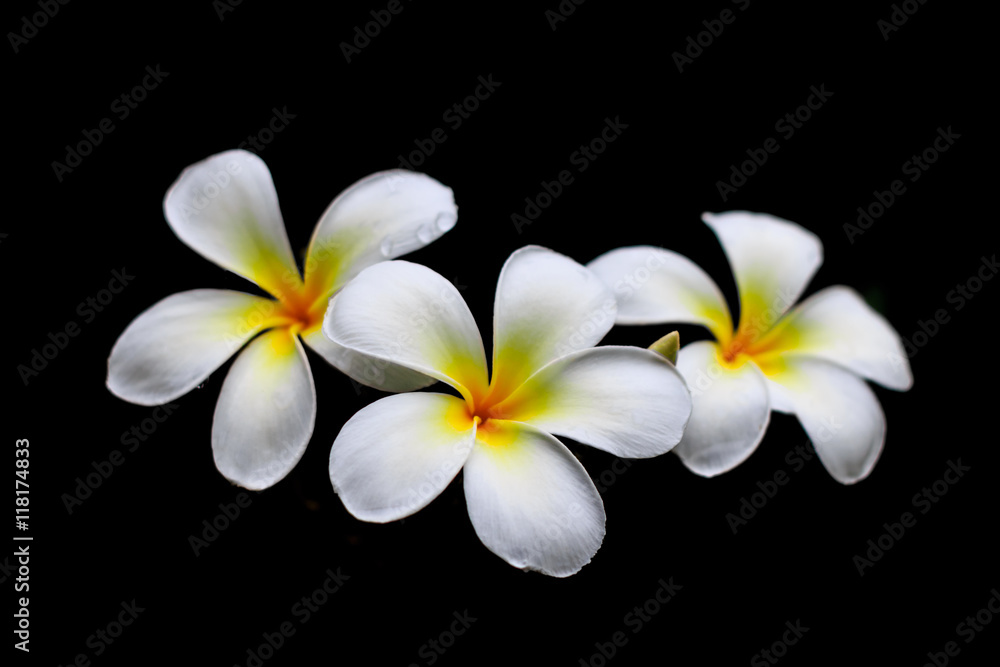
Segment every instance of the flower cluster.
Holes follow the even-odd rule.
[[[228,480],[249,489],[265,489],[283,479],[299,461],[311,437],[317,413],[316,393],[303,344],[358,382],[394,393],[363,408],[343,425],[330,451],[329,478],[348,511],[364,521],[385,522],[407,517],[430,503],[461,473],[471,524],[486,547],[515,566],[563,578],[589,563],[604,539],[604,505],[588,473],[556,434],[622,457],[649,458],[673,450],[694,473],[709,477],[731,469],[747,458],[764,436],[772,409],[797,415],[829,473],[841,483],[854,483],[870,474],[885,440],[885,417],[865,378],[901,391],[913,382],[898,334],[854,292],[844,286],[828,287],[793,307],[822,260],[820,240],[798,225],[766,215],[737,212],[703,216],[722,243],[737,281],[740,310],[736,326],[720,290],[698,266],[673,251],[648,246],[613,249],[585,266],[552,250],[530,245],[511,254],[500,274],[495,297],[491,362],[472,313],[452,283],[427,267],[394,259],[434,241],[457,223],[453,191],[425,175],[401,170],[377,173],[358,181],[335,199],[317,223],[300,271],[287,239],[271,175],[258,156],[230,150],[187,168],[165,195],[164,213],[177,237],[205,258],[248,279],[274,298],[211,288],[170,295],[138,316],[119,337],[108,360],[107,386],[117,397],[146,406],[166,403],[192,390],[236,353],[221,390],[212,425],[211,442],[217,467]],[[647,348],[597,345],[614,324],[659,324],[669,322],[702,324],[716,337],[677,349],[676,334]],[[449,386],[453,393],[415,391],[437,382]]]

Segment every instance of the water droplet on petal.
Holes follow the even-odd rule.
[[[416,232],[417,238],[421,243],[426,244],[432,242],[436,237],[436,231],[434,225],[431,223],[427,223],[420,226]]]
[[[392,239],[387,237],[382,242],[380,246],[380,251],[384,257],[391,257],[394,246]]]
[[[453,228],[457,220],[457,216],[451,212],[443,212],[438,215],[435,221],[438,230],[443,233],[448,231]]]

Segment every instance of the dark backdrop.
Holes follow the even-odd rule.
[[[973,114],[987,103],[985,15],[937,2],[841,9],[834,3],[705,2],[679,9],[601,2],[475,7],[403,2],[395,15],[380,0],[325,9],[251,0],[155,8],[132,4],[19,2],[6,6],[8,184],[0,250],[6,288],[4,447],[30,439],[30,530],[30,554],[30,657],[11,648],[19,664],[159,664],[252,665],[313,665],[516,665],[785,664],[924,664],[932,659],[983,665],[1000,647],[1000,625],[987,606],[997,589],[995,431],[986,427],[996,410],[994,319],[999,282],[970,283],[997,252],[995,220],[985,214],[995,176],[991,129]],[[293,247],[303,251],[316,220],[336,193],[365,174],[399,165],[401,155],[454,190],[461,214],[455,229],[410,257],[455,280],[487,334],[498,272],[511,251],[535,243],[586,261],[613,247],[654,243],[685,253],[712,274],[732,302],[736,292],[723,253],[699,214],[734,209],[769,212],[800,223],[822,237],[826,259],[808,291],[843,282],[859,290],[915,347],[913,390],[903,394],[875,388],[889,421],[886,449],[870,478],[850,488],[836,483],[815,459],[796,465],[795,447],[813,451],[795,418],[776,414],[760,449],[737,470],[708,481],[689,473],[672,454],[624,466],[610,455],[569,443],[603,490],[608,536],[591,564],[563,581],[516,570],[490,553],[474,535],[457,482],[417,516],[390,525],[365,524],[350,517],[332,491],[327,471],[328,450],[343,422],[382,394],[362,389],[311,354],[320,404],[314,437],[302,461],[283,482],[246,500],[214,468],[210,444],[212,414],[228,364],[186,397],[144,442],[123,444],[122,436],[153,413],[113,397],[104,386],[107,355],[133,317],[170,293],[201,287],[251,289],[180,243],[163,220],[162,195],[184,167],[253,138],[272,172]],[[80,332],[27,384],[17,369],[71,321]],[[575,179],[527,226],[512,220],[564,169]],[[735,534],[728,518],[780,471],[789,477]],[[65,496],[117,451],[119,465],[69,513]],[[778,148],[731,192],[719,186],[771,137]],[[474,93],[481,76],[499,84],[459,126],[447,110]],[[896,179],[906,188],[865,228],[847,229]],[[238,499],[248,505],[196,554],[189,538],[199,535]],[[616,328],[605,341],[647,346],[670,327]],[[135,277],[99,312],[78,307],[107,287],[115,270]],[[593,160],[574,155],[610,122],[620,123],[621,135]],[[952,142],[924,172],[903,166],[950,129]],[[322,587],[330,572],[340,577],[340,588],[307,616],[299,602]],[[813,86],[827,98],[798,128],[779,121],[809,100]],[[14,611],[16,572],[4,560],[3,591]],[[884,536],[889,529],[909,510],[916,520],[900,537]],[[392,19],[366,42],[355,34],[376,18]],[[447,140],[412,158],[438,127]],[[860,574],[857,560],[881,539],[882,547]],[[120,97],[150,83],[132,109]],[[98,138],[79,162],[67,150]],[[958,462],[970,470],[933,487]],[[675,586],[669,603],[655,602],[663,583]],[[116,639],[116,619],[133,620]],[[707,334],[683,327],[684,341]],[[935,502],[913,498],[929,487]]]

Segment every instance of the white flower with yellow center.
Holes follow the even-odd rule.
[[[567,257],[539,247],[525,247],[511,255],[500,274],[495,298],[492,375],[490,380],[483,342],[468,306],[451,283],[426,267],[402,261],[387,262],[364,270],[332,300],[322,331],[336,344],[433,377],[453,387],[461,396],[422,392],[390,396],[365,407],[347,422],[331,447],[330,470],[332,484],[351,514],[365,521],[386,522],[406,517],[426,506],[464,469],[464,490],[471,522],[486,547],[514,566],[560,577],[574,574],[594,556],[604,537],[605,512],[600,496],[582,465],[552,433],[557,433],[622,457],[650,457],[666,452],[678,442],[691,410],[690,395],[675,368],[660,354],[635,347],[593,347],[613,325],[616,311],[615,298],[597,276]]]
[[[822,262],[822,244],[816,235],[793,223],[763,214],[731,212],[702,215],[719,239],[734,273],[739,295],[740,317],[736,330],[721,291],[705,272],[684,256],[656,247],[625,247],[604,254],[587,265],[613,289],[619,302],[617,324],[691,323],[705,325],[717,339],[690,344],[680,349],[676,365],[692,390],[693,412],[682,441],[674,450],[690,470],[711,477],[736,467],[752,453],[764,436],[772,410],[796,414],[828,472],[842,484],[854,483],[868,476],[882,451],[886,426],[883,410],[864,378],[896,390],[907,390],[912,384],[911,371],[898,334],[853,289],[837,285],[817,292],[789,312]]]
[[[405,391],[429,385],[433,379],[410,370],[369,360],[324,338],[319,328],[331,296],[365,267],[415,250],[434,240],[454,225],[458,215],[451,190],[426,175],[398,170],[376,173],[354,184],[335,199],[317,223],[306,255],[304,279],[298,269],[285,231],[272,178],[264,162],[253,153],[237,150],[215,155],[186,169],[165,195],[164,212],[169,226],[184,243],[212,262],[248,279],[277,299],[228,290],[200,289],[170,295],[139,315],[118,338],[109,358],[107,386],[116,396],[141,405],[166,404],[196,387],[250,340],[234,362],[224,382],[213,419],[212,444],[216,466],[230,481],[250,489],[265,489],[283,478],[300,459],[312,434],[316,412],[315,388],[302,342],[340,370],[363,383],[388,391]]]

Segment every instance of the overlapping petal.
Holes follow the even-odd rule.
[[[866,303],[858,293],[846,286],[833,286],[816,293],[796,307],[761,343],[786,355],[807,355],[836,363],[860,375],[892,389],[909,390],[913,380],[907,357],[899,336],[887,321]]]
[[[770,215],[737,211],[717,214],[705,213],[703,219],[717,235],[732,267],[740,299],[740,330],[757,335],[765,333],[796,302],[822,261],[823,253],[821,241],[816,235],[796,224]]]
[[[563,435],[623,457],[640,458],[655,456],[670,450],[680,439],[691,410],[690,395],[679,373],[663,356],[648,350],[632,347],[605,346],[575,352],[550,363],[532,376],[504,401],[492,408],[492,412],[505,419],[528,423],[546,432]]]
[[[252,281],[278,298],[301,287],[302,283],[286,233],[279,207],[277,196],[269,170],[259,157],[246,151],[234,150],[221,153],[186,168],[167,192],[163,206],[166,218],[171,228],[184,243],[209,260]]]
[[[573,351],[591,347],[601,340],[614,324],[617,308],[614,297],[598,276],[570,258],[541,247],[528,246],[513,253],[504,265],[498,282],[494,312],[493,391],[496,396],[506,396],[532,374],[550,361]]]
[[[434,383],[436,379],[390,362],[368,356],[340,345],[325,337],[319,328],[301,336],[305,344],[323,357],[326,361],[357,382],[385,392],[405,392],[422,388]]]
[[[822,463],[835,479],[844,484],[851,484],[868,477],[880,454],[884,443],[886,426],[884,414],[876,397],[865,381],[846,369],[824,360],[807,357],[786,358],[780,370],[772,367],[768,379],[782,388],[784,395],[812,442]]]
[[[429,504],[448,485],[465,463],[473,447],[476,431],[475,423],[469,418],[465,401],[452,396],[432,393],[413,393],[390,396],[369,405],[353,416],[342,428],[333,445],[330,457],[330,475],[334,488],[348,510],[359,519],[375,522],[386,522],[409,516]]]
[[[450,384],[468,398],[472,395],[481,395],[485,389],[487,376],[486,359],[481,337],[471,312],[454,285],[428,267],[399,260],[377,264],[364,270],[332,299],[323,326],[323,333],[335,343],[374,358],[394,363]]]
[[[702,269],[689,259],[675,252],[651,246],[635,246],[615,249],[598,257],[586,266],[593,271],[612,289],[618,305],[617,323],[629,325],[638,324],[654,324],[666,322],[700,324],[706,326],[720,340],[728,339],[733,329],[732,320],[724,297],[715,283]]]
[[[297,338],[283,327],[266,332],[250,343],[234,362],[223,385],[214,415],[212,431],[212,446],[217,467],[227,479],[246,488],[256,490],[270,487],[288,474],[302,456],[312,434],[316,413],[316,396],[312,377],[306,356]]]
[[[115,343],[108,361],[107,386],[111,392],[125,400],[142,405],[156,405],[168,402],[186,393],[201,383],[251,338],[272,323],[276,308],[273,301],[253,295],[225,290],[201,289],[171,295],[156,303],[133,320]]]
[[[345,427],[331,454],[331,479],[354,515],[374,521],[387,521],[413,513],[441,491],[464,461],[464,483],[470,519],[486,547],[513,565],[561,577],[575,573],[593,557],[603,539],[605,515],[597,490],[577,459],[547,431],[555,431],[622,456],[649,457],[669,450],[679,439],[691,405],[681,374],[661,355],[645,349],[617,347],[591,349],[613,324],[617,307],[611,293],[596,274],[568,258],[543,248],[527,247],[513,254],[504,267],[496,290],[493,382],[487,387],[485,355],[471,315],[451,283],[426,268],[395,260],[365,269],[332,300],[322,331],[338,345],[441,379],[457,388],[465,400],[428,394],[393,396],[365,409]],[[396,453],[403,447],[432,438],[441,445],[468,441],[467,434],[474,434],[474,447],[447,458],[448,466],[437,463],[446,449]],[[437,422],[437,431],[422,423],[423,418]]]
[[[764,376],[752,361],[746,361],[737,367],[720,363],[718,344],[707,341],[699,341],[683,347],[678,353],[677,368],[686,381],[692,395],[692,411],[681,441],[674,450],[688,469],[702,476],[711,477],[730,470],[744,461],[752,453],[763,438],[770,419],[770,407],[768,390]]]
[[[578,460],[555,438],[526,424],[490,421],[477,432],[477,440],[464,468],[464,487],[470,519],[481,541],[493,552],[516,567],[539,571],[550,576],[565,577],[575,573],[590,561],[602,543],[605,532],[605,513],[602,501],[592,481]]]
[[[403,170],[391,170],[373,174],[351,185],[332,202],[319,221],[313,233],[305,263],[306,284],[311,294],[330,295],[367,267],[387,259],[392,259],[424,247],[452,228],[457,221],[457,209],[452,190],[427,175]]]

